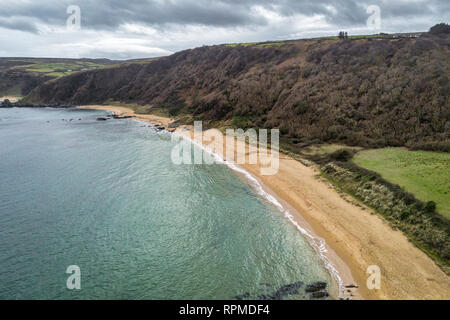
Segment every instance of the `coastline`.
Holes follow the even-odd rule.
[[[19,101],[20,100],[16,97],[12,96],[2,96],[0,97],[0,101],[2,101],[8,100],[12,103],[15,103]]]
[[[238,165],[256,180],[262,189],[276,200],[288,214],[287,216],[297,227],[308,233],[313,237],[312,241],[323,239],[326,245],[324,255],[339,274],[343,286],[358,285],[359,289],[345,289],[341,298],[362,299],[450,299],[450,281],[448,276],[440,270],[428,256],[410,243],[402,233],[394,230],[380,217],[367,208],[355,205],[347,201],[328,183],[317,179],[318,170],[312,167],[308,167],[285,155],[280,154],[279,172],[272,176],[264,176],[260,174],[261,165]],[[120,117],[132,117],[136,120],[163,126],[167,128],[172,119],[151,115],[138,115],[132,110],[122,106],[79,106],[83,109],[96,109],[110,111]],[[378,265],[381,270],[381,290],[369,290],[366,286],[367,275],[366,270],[369,265]],[[190,130],[176,129],[176,133],[192,140],[192,127],[182,126]],[[213,143],[204,147],[215,149]],[[320,243],[315,247],[320,249]]]

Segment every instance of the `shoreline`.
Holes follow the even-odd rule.
[[[279,172],[273,176],[262,176],[259,171],[262,166],[247,164],[236,166],[255,179],[260,188],[281,205],[280,211],[308,238],[307,234],[311,234],[310,242],[319,254],[324,254],[326,264],[328,258],[333,268],[329,269],[332,278],[335,268],[342,280],[339,298],[364,299],[450,299],[450,278],[425,254],[408,241],[400,231],[395,231],[383,219],[366,207],[356,205],[344,199],[328,182],[318,179],[318,172],[316,168],[306,166],[284,154],[280,154]],[[120,117],[132,117],[136,120],[162,126],[167,128],[172,119],[151,115],[140,115],[125,107],[92,105],[78,107],[84,109],[93,109],[109,111]],[[366,286],[367,277],[366,270],[369,265],[378,265],[381,270],[381,290],[369,290]],[[182,126],[174,132],[193,141],[192,126]],[[205,148],[214,149],[214,143],[201,145]],[[252,182],[245,173],[235,170]],[[344,287],[355,284],[359,289]],[[317,239],[319,244],[313,245]],[[321,249],[321,243],[326,245]],[[182,130],[183,127],[190,131]]]
[[[2,101],[8,100],[12,103],[15,103],[19,101],[19,99],[17,97],[13,96],[2,96],[0,97],[0,101]]]
[[[193,126],[182,126],[182,130],[174,133],[182,138],[186,139],[214,157],[217,163],[225,165],[252,186],[259,195],[272,206],[276,208],[302,235],[322,261],[324,269],[327,269],[333,284],[329,289],[337,299],[363,299],[355,287],[350,295],[350,290],[346,291],[345,283],[354,284],[355,282],[349,268],[327,244],[325,240],[316,235],[308,222],[303,218],[299,212],[283,199],[277,195],[277,193],[264,184],[258,175],[255,176],[245,169],[245,165],[238,165],[232,160],[226,158],[223,153],[219,153],[214,150],[217,146],[215,142],[208,144],[202,144],[193,137]],[[224,141],[223,147],[226,151],[226,144],[231,142]],[[248,152],[248,144],[247,148],[245,152]]]

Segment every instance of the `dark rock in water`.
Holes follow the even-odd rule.
[[[258,298],[260,300],[277,300],[276,296],[272,295],[259,295]]]
[[[311,292],[315,292],[323,290],[327,287],[327,284],[324,282],[319,281],[311,284],[306,287],[305,291],[311,293]]]
[[[181,125],[180,124],[176,122],[173,122],[169,124],[168,127],[168,128],[173,129],[173,128],[177,128]]]
[[[299,281],[293,283],[281,286],[279,289],[272,293],[267,293],[261,294],[257,296],[257,299],[262,300],[280,300],[290,295],[295,295],[299,294],[299,288],[301,288],[304,284],[303,282]],[[248,293],[244,293],[244,294],[233,297],[238,300],[246,299],[250,298],[250,294]],[[266,286],[264,287],[268,288],[272,287],[272,285],[268,283],[259,283],[259,285]]]
[[[235,296],[234,299],[239,300],[248,299],[250,296],[251,295],[247,292],[241,295]]]
[[[299,288],[303,286],[303,282],[299,281],[294,283],[281,286],[277,291],[272,294],[264,294],[257,297],[261,300],[281,300],[281,299],[290,295],[294,295],[299,294]]]
[[[299,293],[298,290],[303,284],[303,282],[299,282],[301,281],[286,285],[285,285],[281,287],[276,291],[275,295],[283,297],[289,295],[297,294]]]
[[[102,117],[100,117],[95,120],[99,121],[106,121],[109,119]]]
[[[155,128],[155,129],[159,131],[165,130],[165,127],[160,125],[157,125],[153,127]]]
[[[5,108],[10,108],[14,107],[13,103],[10,102],[10,100],[6,99],[0,104],[0,107]]]
[[[277,290],[277,294],[281,295],[282,297],[284,296],[297,294],[299,293],[298,289],[304,284],[301,282],[297,282],[295,283],[294,283],[283,286]]]
[[[330,295],[325,291],[320,291],[316,292],[313,292],[311,296],[312,298],[317,299],[326,298]]]
[[[133,118],[133,116],[121,116],[114,114],[111,116],[115,119],[126,119]]]

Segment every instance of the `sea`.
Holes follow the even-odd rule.
[[[252,299],[312,299],[311,294],[304,291],[307,285],[319,281],[327,283],[330,299],[335,299],[335,282],[322,258],[308,240],[277,206],[261,195],[255,183],[223,164],[178,165],[171,162],[171,152],[176,144],[169,133],[131,119],[96,120],[110,115],[107,111],[51,108],[12,108],[0,110],[0,299],[106,299],[110,300],[161,299]]]

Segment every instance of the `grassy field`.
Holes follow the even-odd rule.
[[[313,145],[302,149],[300,154],[303,155],[323,155],[330,154],[339,150],[346,149],[356,151],[363,149],[359,147],[350,147],[342,145],[336,144],[323,144],[321,145]]]
[[[240,46],[244,47],[253,46],[263,47],[280,46],[285,44],[289,42],[285,40],[280,40],[282,41],[272,41],[258,42],[244,43],[240,43],[226,44],[226,46],[231,47],[235,47]]]
[[[245,47],[252,46],[263,47],[280,46],[285,44],[298,42],[301,41],[311,41],[336,40],[340,40],[339,36],[323,36],[325,37],[308,38],[293,40],[284,40],[268,41],[260,42],[238,43],[234,43],[226,44],[226,46],[231,47],[236,47],[240,46]],[[382,34],[360,35],[349,35],[348,39],[356,40],[379,39],[390,39],[409,38],[410,36],[414,36],[422,34],[422,32],[417,32],[415,33],[406,33],[392,34],[388,34],[380,35]]]
[[[17,68],[23,69],[29,72],[33,72],[42,73],[49,76],[54,77],[61,77],[72,73],[78,71],[91,69],[103,67],[103,65],[94,63],[89,61],[58,62],[42,61],[37,60],[33,59],[34,60],[12,60],[18,62],[30,62],[30,64],[21,65],[16,67]]]
[[[378,173],[385,179],[404,188],[408,192],[412,193],[416,198],[425,202],[430,201],[434,201],[437,205],[438,212],[444,216],[450,219],[450,154],[422,151],[411,151],[401,148],[383,148],[385,149],[369,150],[362,151],[356,154],[353,161],[360,166]]]

